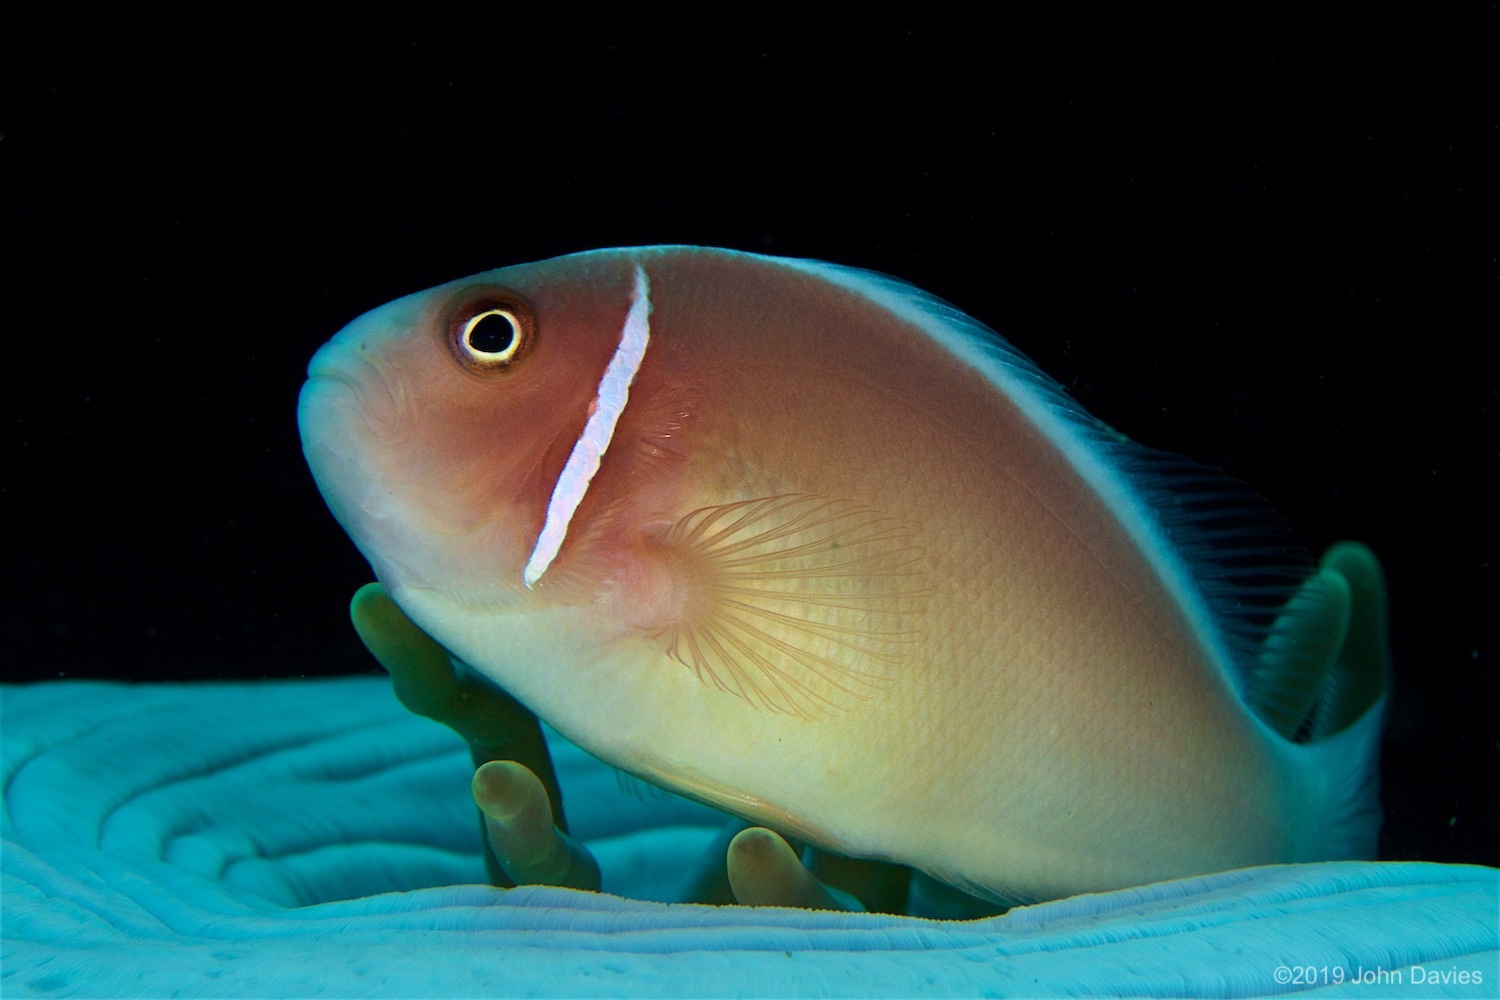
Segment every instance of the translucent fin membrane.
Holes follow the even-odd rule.
[[[928,596],[924,554],[905,525],[880,512],[848,500],[793,494],[702,508],[685,516],[664,536],[663,547],[696,566],[693,602],[698,611],[658,633],[669,655],[705,683],[740,698],[754,708],[815,719],[867,699],[893,680],[904,650],[920,640]]]

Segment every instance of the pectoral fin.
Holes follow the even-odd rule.
[[[927,597],[925,556],[904,524],[852,501],[788,494],[697,509],[660,534],[649,546],[681,592],[680,613],[654,631],[667,655],[709,685],[761,709],[813,718],[830,710],[847,709],[890,683],[903,667],[905,655],[920,638]]]

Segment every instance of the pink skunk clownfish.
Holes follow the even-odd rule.
[[[315,354],[298,408],[304,451],[323,495],[390,595],[423,630],[588,751],[634,774],[842,854],[902,862],[992,901],[1044,899],[1250,865],[1373,856],[1378,819],[1375,761],[1388,676],[1382,576],[1368,549],[1343,542],[1313,568],[1267,508],[1210,470],[1135,445],[1088,415],[1001,337],[947,304],[891,277],[834,265],[693,247],[607,249],[488,272],[398,300],[355,320]]]

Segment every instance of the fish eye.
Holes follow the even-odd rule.
[[[510,361],[519,346],[521,333],[518,319],[506,310],[496,308],[488,310],[468,320],[464,325],[463,336],[465,345],[476,358],[486,361]]]
[[[501,372],[512,366],[528,349],[534,333],[534,323],[529,310],[519,301],[485,301],[477,304],[456,314],[450,326],[450,344],[458,361],[474,373],[483,375]]]

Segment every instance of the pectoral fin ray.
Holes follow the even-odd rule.
[[[677,521],[657,542],[662,554],[682,575],[688,590],[681,619],[657,631],[667,657],[686,667],[709,687],[738,698],[757,709],[812,718],[852,708],[889,686],[907,665],[911,649],[920,641],[928,593],[925,556],[908,527],[893,517],[852,501],[791,493],[702,508]]]

